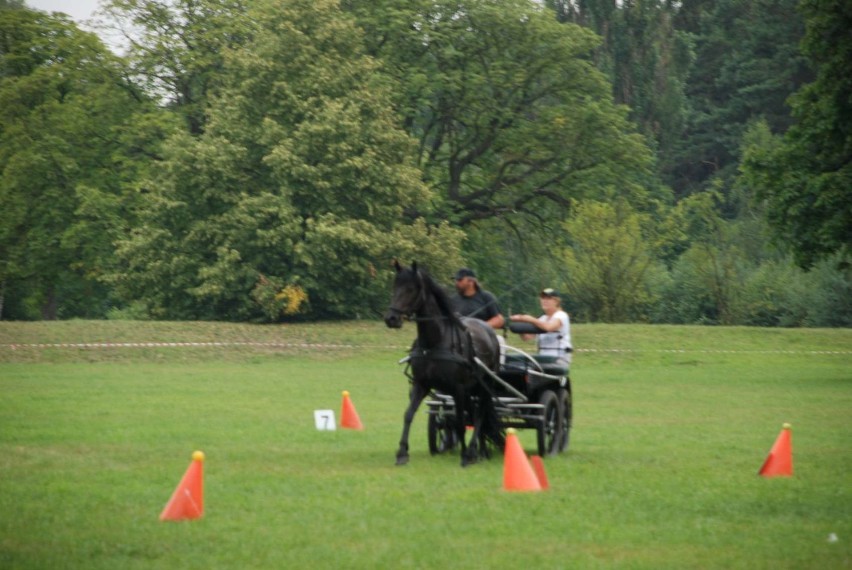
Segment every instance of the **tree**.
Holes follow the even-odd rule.
[[[80,30],[64,16],[50,16],[33,10],[0,8],[0,201],[0,280],[6,296],[3,309],[14,318],[100,316],[105,311],[109,293],[99,279],[110,262],[111,250],[110,236],[121,230],[121,212],[130,205],[126,185],[132,176],[134,154],[146,150],[126,145],[128,128],[143,105],[122,79],[121,64],[94,35]],[[138,143],[145,137],[140,133],[134,135]]]
[[[443,253],[450,262],[459,261],[452,245],[461,235],[447,226],[401,225],[403,209],[423,208],[429,195],[410,161],[412,142],[397,126],[385,78],[377,72],[377,63],[363,54],[362,36],[349,17],[342,17],[336,2],[300,0],[282,6],[277,2],[259,2],[236,25],[247,27],[251,41],[226,53],[219,84],[206,109],[207,123],[202,134],[182,133],[171,138],[165,150],[166,160],[158,176],[151,178],[139,226],[118,250],[125,267],[114,278],[127,298],[143,299],[156,317],[244,320],[282,318],[280,309],[307,312],[316,317],[337,317],[368,313],[385,304],[392,271],[387,261],[398,252],[417,250],[419,259],[429,263]]]
[[[366,31],[369,52],[384,61],[384,68],[401,86],[397,104],[405,128],[417,142],[417,163],[437,198],[433,215],[464,228],[487,219],[498,219],[507,224],[534,227],[563,220],[573,198],[600,197],[613,187],[630,200],[639,203],[656,187],[652,175],[652,154],[626,118],[627,109],[613,104],[608,81],[588,60],[598,41],[593,33],[571,24],[558,24],[549,11],[528,0],[477,1],[471,0],[382,0],[349,0],[345,4]],[[424,213],[416,209],[411,216]]]
[[[592,321],[617,322],[626,322],[641,315],[641,309],[651,301],[649,279],[656,263],[652,250],[648,246],[647,231],[642,228],[648,224],[648,219],[635,211],[624,200],[612,204],[597,202],[586,202],[577,204],[571,217],[564,225],[571,244],[565,251],[564,260],[568,274],[567,283],[569,295],[578,307],[580,316]]]
[[[664,180],[669,180],[675,150],[684,133],[688,104],[685,92],[687,77],[695,57],[693,35],[676,27],[678,3],[667,0],[632,0],[617,2],[610,0],[587,0],[578,2],[565,0],[548,0],[544,3],[554,9],[558,21],[575,23],[593,30],[603,39],[594,53],[595,66],[607,75],[612,85],[614,101],[630,107],[629,117],[656,148],[658,159],[658,168]]]
[[[174,110],[184,119],[187,130],[194,135],[202,134],[206,123],[205,111],[210,94],[214,92],[223,70],[225,53],[249,42],[249,30],[246,24],[246,0],[108,0],[100,11],[108,20],[103,26],[106,30],[118,32],[128,44],[128,72],[138,86],[151,96],[160,99],[168,107]]]
[[[668,301],[676,307],[670,311],[669,319],[679,322],[692,323],[696,322],[727,325],[736,324],[741,316],[739,311],[740,301],[748,274],[759,265],[760,246],[765,240],[755,239],[754,230],[743,222],[726,220],[722,215],[724,194],[718,190],[698,193],[680,201],[671,215],[683,226],[690,246],[673,262],[670,289],[665,295]]]
[[[817,69],[816,79],[799,90],[791,101],[796,122],[781,139],[751,145],[745,153],[742,169],[742,180],[766,200],[768,218],[777,240],[791,250],[800,266],[809,267],[819,260],[839,253],[841,263],[848,264],[852,237],[852,203],[849,199],[849,190],[852,186],[852,103],[849,95],[852,91],[852,41],[848,33],[852,20],[852,12],[846,4],[804,0],[802,9],[806,19],[807,31],[802,47]]]
[[[747,2],[736,0],[693,0],[684,2],[678,13],[678,26],[695,37],[696,55],[686,86],[689,108],[685,131],[671,158],[664,161],[673,167],[666,180],[680,197],[714,187],[713,179],[721,180],[723,194],[731,189],[740,157],[741,140],[749,124],[760,119],[765,120],[773,133],[784,133],[793,122],[785,99],[810,78],[809,67],[797,49],[804,32],[803,20],[796,12],[797,0],[758,0]]]

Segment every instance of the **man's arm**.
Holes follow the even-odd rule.
[[[496,329],[500,329],[504,327],[505,323],[505,319],[501,313],[498,313],[494,316],[493,316],[486,321],[492,328]]]
[[[496,296],[489,292],[484,292],[488,302],[488,306],[492,308],[489,312],[493,313],[486,321],[493,329],[502,329],[505,325],[505,320],[501,312]]]

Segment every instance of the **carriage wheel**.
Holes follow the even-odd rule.
[[[562,415],[562,409],[554,392],[550,390],[545,390],[541,396],[539,402],[543,407],[543,420],[537,429],[538,451],[540,456],[544,457],[557,453],[559,444],[561,437],[563,420]]]
[[[570,442],[570,431],[572,426],[573,412],[573,402],[569,384],[567,388],[560,389],[557,394],[557,399],[562,412],[563,420],[558,449],[559,453],[569,448]]]
[[[453,429],[452,421],[450,422],[448,416],[442,416],[431,414],[428,417],[428,426],[427,426],[429,450],[432,455],[440,454],[450,451],[455,448],[457,441],[457,437]]]

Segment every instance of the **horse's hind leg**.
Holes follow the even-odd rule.
[[[487,446],[484,437],[484,433],[481,403],[478,398],[471,401],[471,411],[473,427],[473,433],[471,437],[471,441],[467,451],[467,463],[463,462],[463,466],[477,462],[482,457],[488,458]]]
[[[485,408],[481,400],[477,403],[476,418],[474,424],[474,432],[478,446],[476,450],[477,457],[481,457],[486,459],[490,459],[490,453],[487,441],[486,431]]]
[[[404,423],[403,430],[400,441],[400,445],[396,455],[396,465],[404,465],[408,463],[409,459],[409,437],[410,427],[415,414],[421,403],[428,393],[428,391],[415,381],[410,392],[410,403],[404,414]]]

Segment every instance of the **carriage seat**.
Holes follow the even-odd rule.
[[[536,362],[540,366],[541,370],[526,357],[519,354],[506,354],[506,360],[499,373],[500,378],[509,384],[514,388],[530,397],[537,398],[543,389],[553,388],[556,383],[563,385],[562,379],[567,378],[569,374],[569,369],[564,363],[557,363],[555,356],[534,354],[530,355]]]
[[[557,357],[552,355],[530,354],[540,366],[545,374],[557,376],[567,376],[569,372],[569,367],[563,363],[557,361]],[[518,354],[508,354],[506,357],[505,369],[509,370],[526,371],[527,368],[533,367],[526,357]]]

